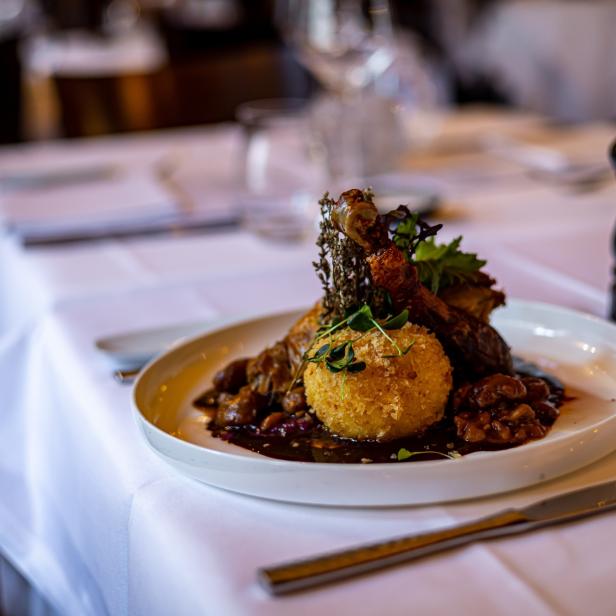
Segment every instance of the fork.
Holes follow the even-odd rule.
[[[583,163],[576,162],[560,151],[547,147],[522,143],[512,138],[501,135],[492,135],[482,139],[482,146],[486,151],[499,157],[516,163],[527,169],[531,175],[540,179],[546,180],[565,185],[578,190],[587,190],[599,187],[610,176],[610,167],[603,162]]]

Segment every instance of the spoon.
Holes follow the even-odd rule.
[[[591,190],[600,186],[606,180],[609,173],[609,167],[602,162],[596,163],[576,162],[561,152],[549,147],[529,144],[520,142],[513,138],[500,135],[492,135],[483,139],[482,145],[487,152],[520,165],[526,169],[530,175],[540,180],[547,181],[565,186],[580,191]]]

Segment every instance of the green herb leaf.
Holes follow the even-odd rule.
[[[353,362],[355,355],[351,341],[346,341],[331,350],[326,359],[327,368],[332,372],[339,372],[345,369]]]
[[[344,357],[350,344],[350,341],[345,341],[331,349],[327,357],[328,361],[336,360],[340,359]]]
[[[362,307],[348,318],[348,327],[354,331],[365,332],[373,328],[372,320],[373,318],[372,311],[369,305],[365,304]]]
[[[414,345],[415,344],[415,340],[414,340],[403,350],[401,350],[401,352],[397,354],[383,355],[382,358],[398,358],[406,355],[411,349]]]
[[[411,452],[405,448],[401,448],[397,453],[397,460],[399,461],[403,461],[409,458],[415,453],[418,453],[416,452]]]
[[[437,293],[439,289],[460,282],[464,282],[470,278],[486,264],[485,260],[478,259],[476,253],[466,253],[460,250],[462,237],[458,237],[448,244],[436,244],[434,237],[430,237],[417,245],[414,256],[414,263],[418,270],[419,277],[422,283],[429,288],[433,293]]]
[[[366,367],[366,363],[363,361],[357,361],[347,366],[347,371],[351,373],[355,373],[363,371]]]
[[[401,250],[406,251],[411,247],[413,240],[417,234],[416,228],[419,217],[418,213],[413,213],[410,217],[400,222],[397,227],[392,239],[395,245]]]
[[[330,348],[330,344],[325,344],[318,349],[312,357],[307,358],[307,361],[314,363],[318,363],[324,361],[328,352]]]
[[[397,315],[392,317],[385,321],[382,325],[384,329],[389,330],[401,329],[408,321],[409,315],[408,309],[405,309]]]
[[[449,454],[436,451],[429,450],[417,451],[410,451],[405,448],[401,448],[397,454],[397,460],[400,462],[408,459],[415,456],[424,454],[428,454],[437,455],[450,459],[454,459],[458,457],[461,457],[459,453],[455,452],[458,455]]]

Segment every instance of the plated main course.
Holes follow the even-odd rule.
[[[404,206],[380,215],[371,192],[351,189],[336,199],[322,198],[318,261],[313,264],[323,287],[323,297],[291,327],[286,336],[254,357],[235,360],[215,374],[211,388],[193,402],[209,419],[207,426],[214,436],[270,457],[309,462],[398,462],[458,457],[475,451],[505,449],[543,438],[557,419],[566,394],[561,382],[532,365],[513,357],[507,344],[489,322],[491,311],[505,303],[505,293],[494,288],[495,280],[482,270],[486,262],[461,249],[461,238],[438,244],[436,236],[442,225],[430,226]]]

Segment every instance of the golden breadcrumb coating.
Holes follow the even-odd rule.
[[[384,441],[417,434],[442,418],[452,384],[452,369],[448,358],[436,337],[423,327],[408,322],[402,329],[387,331],[403,351],[414,341],[413,346],[406,355],[388,358],[382,356],[397,353],[391,344],[378,330],[372,330],[352,345],[357,359],[366,363],[366,369],[356,373],[330,372],[324,363],[309,363],[304,374],[305,388],[308,402],[322,422],[335,434],[360,440],[373,439]],[[332,337],[335,344],[360,337],[359,333],[346,329]],[[325,342],[320,340],[308,354],[312,355]]]

